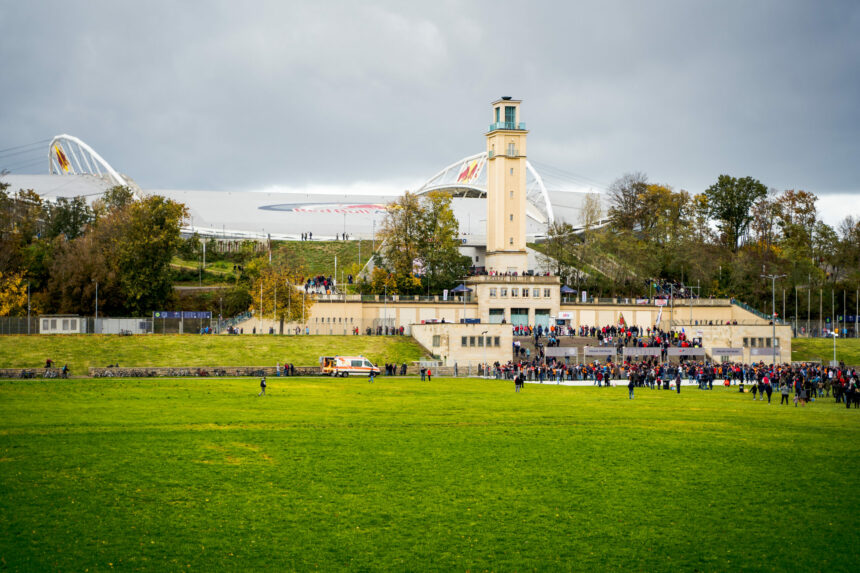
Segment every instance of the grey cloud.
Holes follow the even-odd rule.
[[[773,187],[860,194],[859,102],[860,98],[860,6],[853,2],[648,2],[523,3],[281,2],[215,2],[7,2],[0,6],[4,89],[0,95],[0,149],[66,132],[78,135],[145,187],[232,189],[272,185],[347,184],[357,181],[420,180],[460,157],[482,150],[491,99],[505,94],[524,98],[524,117],[531,131],[529,154],[535,160],[606,184],[626,171],[639,170],[675,187],[701,191],[721,173],[753,175]]]

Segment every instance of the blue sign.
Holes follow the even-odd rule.
[[[211,311],[156,311],[154,314],[154,318],[159,319],[211,319]]]

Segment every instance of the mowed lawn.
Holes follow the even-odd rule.
[[[814,360],[820,360],[827,365],[833,359],[834,343],[833,339],[813,338],[793,338],[792,343],[792,357],[793,361]],[[837,338],[835,345],[836,349],[836,359],[844,362],[848,365],[860,366],[860,338]]]
[[[673,571],[778,570],[856,571],[860,550],[856,488],[860,449],[860,410],[848,410],[824,398],[803,409],[751,400],[751,395],[720,389],[711,392],[638,390],[635,401],[627,400],[626,388],[576,388],[530,384],[518,395],[510,382],[380,377],[372,386],[367,379],[271,378],[267,397],[259,399],[256,379],[0,381],[0,569],[14,571],[196,570],[200,571],[295,570],[495,571],[560,570]]]
[[[411,337],[343,336],[304,336],[242,335],[238,336],[192,335],[152,335],[135,336],[101,335],[13,335],[0,337],[0,368],[38,368],[44,366],[46,359],[51,358],[58,367],[68,363],[73,375],[87,375],[87,367],[103,367],[113,364],[129,367],[162,366],[168,367],[267,366],[288,362],[298,366],[317,366],[320,356],[335,354],[348,355],[363,354],[377,364],[410,362],[421,359],[424,350]]]

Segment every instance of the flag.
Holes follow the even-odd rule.
[[[626,325],[625,318],[624,320],[623,314],[620,314],[619,317],[619,321],[618,325],[621,327],[625,327]]]
[[[659,327],[661,321],[663,309],[665,307],[661,306],[660,306],[657,319],[656,320],[655,327]]]
[[[65,172],[69,172],[70,168],[70,164],[63,151],[58,145],[54,145],[54,149],[58,162],[60,166]]]

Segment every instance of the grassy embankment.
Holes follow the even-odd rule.
[[[280,241],[275,243],[273,253],[273,261],[287,264],[291,267],[303,269],[307,276],[323,275],[328,276],[334,274],[334,261],[337,256],[338,281],[343,270],[345,278],[355,265],[365,264],[371,255],[373,241],[363,240],[359,249],[359,241],[350,241]],[[235,283],[239,273],[233,270],[235,265],[242,264],[227,260],[217,260],[217,254],[211,254],[211,258],[202,274],[202,286],[229,286]],[[176,256],[170,264],[177,277],[176,286],[197,286],[201,284],[197,260],[185,260]],[[255,255],[249,252],[249,260]],[[264,253],[256,253],[256,256],[264,256]]]
[[[93,380],[0,382],[0,564],[8,571],[84,570],[251,570],[510,571],[520,570],[651,571],[855,571],[860,551],[857,512],[850,500],[860,466],[860,410],[847,410],[824,398],[804,408],[768,404],[730,390],[669,392],[637,390],[636,400],[628,401],[625,388],[603,389],[529,385],[518,395],[508,382],[443,379],[424,384],[415,379],[380,377],[372,386],[367,380],[271,379],[267,398],[257,398],[255,381],[231,379],[197,380]]]
[[[328,336],[310,336],[306,337],[261,335],[225,336],[173,335],[121,336],[110,335],[28,336],[0,336],[0,368],[30,368],[42,366],[49,357],[58,365],[68,364],[74,375],[86,375],[88,366],[101,367],[117,363],[126,367],[163,366],[260,366],[288,362],[301,366],[316,366],[319,356],[334,354],[354,355],[362,354],[378,364],[390,362],[407,363],[423,357],[421,347],[410,337]]]
[[[792,343],[792,360],[796,361],[813,360],[820,360],[827,364],[833,359],[833,352],[834,344],[832,339],[811,338],[793,338]],[[846,339],[836,338],[836,359],[844,362],[848,365],[860,366],[860,339],[852,338]]]

